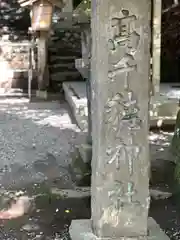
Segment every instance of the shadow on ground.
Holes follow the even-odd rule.
[[[21,189],[21,193],[25,194],[32,198],[32,208],[28,214],[15,220],[10,220],[1,222],[1,227],[0,238],[6,240],[6,239],[13,240],[33,240],[37,239],[42,240],[68,240],[70,239],[68,231],[72,219],[77,219],[90,218],[89,197],[83,198],[67,198],[62,195],[52,194],[47,183],[38,184],[30,185],[23,189]],[[7,196],[11,196],[14,200],[18,192],[9,191]],[[4,199],[4,205],[6,200]]]

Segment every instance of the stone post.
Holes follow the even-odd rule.
[[[157,227],[153,228],[154,221],[148,225],[149,197],[149,154],[148,133],[149,129],[148,118],[149,94],[150,41],[150,0],[92,0],[92,21],[91,25],[92,35],[92,51],[91,72],[92,94],[92,149],[93,153],[92,162],[92,175],[91,198],[92,220],[77,220],[73,222],[70,228],[70,233],[72,240],[80,240],[84,239],[95,240],[123,240],[168,239],[163,235],[153,238],[156,234],[153,230],[157,231]]]
[[[93,150],[92,169],[92,216],[94,233],[100,238],[113,238],[147,236],[147,223],[149,207],[149,157],[148,134],[149,127],[148,120],[149,94],[150,43],[150,0],[112,0],[94,0],[92,3],[92,67],[92,123]]]

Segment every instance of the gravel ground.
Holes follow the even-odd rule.
[[[0,177],[0,181],[3,186],[8,187],[15,185],[16,186],[33,182],[40,182],[48,179],[60,177],[64,176],[65,169],[69,164],[71,159],[70,155],[73,150],[73,146],[77,140],[77,136],[79,133],[79,129],[71,121],[66,103],[60,104],[57,102],[48,102],[28,103],[26,99],[5,99],[0,101]]]
[[[169,148],[173,135],[173,131],[160,131],[152,132],[151,130],[149,137],[150,143],[151,163],[151,167],[155,167],[157,171],[153,185],[157,190],[160,184],[160,190],[166,189],[167,186],[168,192],[173,190],[174,186],[168,187],[170,178],[173,181],[173,170],[170,163],[174,163],[171,155],[169,152]],[[157,197],[157,199],[152,201],[149,212],[150,216],[154,218],[166,234],[169,236],[170,240],[180,240],[180,216],[179,212],[180,212],[179,196],[174,196],[174,195],[169,198],[161,198],[163,199]],[[161,174],[164,172],[163,167],[167,171],[167,175]],[[159,179],[162,181],[163,178],[163,182],[159,183]],[[165,194],[163,192],[162,196]]]
[[[71,160],[71,151],[72,153],[75,145],[82,141],[83,135],[80,134],[79,130],[72,121],[66,103],[52,102],[39,102],[29,103],[27,99],[0,99],[0,180],[1,186],[0,193],[0,207],[2,208],[8,205],[9,202],[16,197],[19,191],[33,198],[34,208],[25,216],[14,221],[0,222],[0,239],[19,240],[33,240],[37,239],[52,240],[68,239],[68,227],[72,219],[90,217],[90,210],[87,204],[87,200],[76,198],[67,198],[54,194],[50,191],[52,187],[57,187],[60,189],[74,189],[74,184],[68,171],[68,166]]]

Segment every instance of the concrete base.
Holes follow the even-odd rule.
[[[69,232],[70,230],[70,235],[72,240],[112,240],[109,238],[99,238],[93,234],[91,227],[91,220],[73,220],[70,227]],[[134,237],[130,238],[129,237],[125,238],[124,237],[116,239],[113,238],[113,240],[169,240],[171,239],[162,231],[157,223],[151,218],[149,218],[148,221],[149,234],[148,237],[140,237],[137,239],[137,237],[133,238]]]
[[[151,97],[150,108],[150,121],[151,127],[161,127],[164,125],[174,125],[176,121],[176,115],[179,108],[178,104],[180,96],[180,88],[173,86],[170,84],[162,84],[160,88],[160,95]],[[65,94],[66,99],[69,104],[73,114],[77,122],[77,124],[82,131],[87,131],[88,123],[88,111],[86,91],[86,82],[69,82],[63,83],[63,87]]]

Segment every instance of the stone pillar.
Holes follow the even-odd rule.
[[[162,5],[162,0],[153,0],[153,35],[152,60],[152,76],[153,90],[154,94],[158,93],[159,91],[160,86],[161,68],[161,23]]]
[[[92,5],[92,67],[91,71],[92,75],[92,133],[93,139],[92,143],[93,147],[92,172],[92,216],[94,233],[100,238],[112,238],[119,239],[120,237],[143,236],[147,236],[147,224],[149,205],[149,157],[148,134],[149,127],[148,120],[149,94],[150,41],[150,0],[128,0],[124,1],[116,0],[93,0]]]
[[[72,240],[80,240],[84,239],[95,240],[123,240],[168,239],[159,235],[157,238],[152,238],[156,233],[152,232],[152,220],[149,226],[149,237],[148,233],[149,189],[149,155],[148,132],[149,128],[148,119],[149,95],[150,39],[150,0],[92,0],[92,21],[91,25],[92,33],[92,51],[91,72],[92,94],[92,148],[93,152],[92,163],[91,201],[92,217],[91,221],[85,220],[72,222],[70,229],[70,233]],[[154,230],[159,228],[155,227]]]

